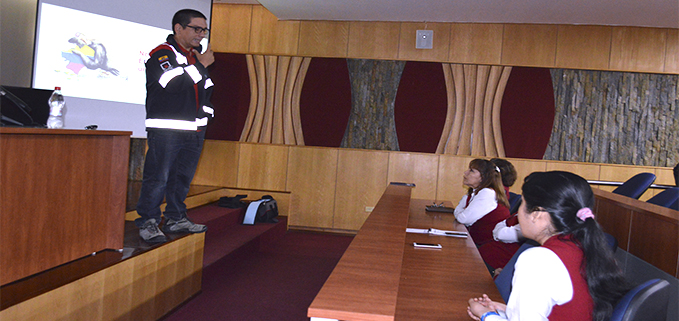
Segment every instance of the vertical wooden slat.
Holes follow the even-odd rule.
[[[303,87],[304,81],[312,58],[304,57],[298,72],[300,74],[296,77],[296,81],[292,95],[292,120],[293,128],[297,145],[305,145],[304,140],[303,131],[301,123],[300,108],[300,100],[301,94]]]
[[[241,134],[240,141],[250,141],[251,134],[253,130],[255,115],[257,108],[258,101],[259,95],[258,80],[255,61],[255,57],[252,55],[246,55],[246,60],[249,77],[250,87],[250,101],[248,110],[248,114],[245,123],[244,128]]]
[[[302,61],[302,57],[292,57],[290,61],[284,85],[284,89],[281,94],[282,110],[282,141],[281,143],[290,145],[291,144],[296,144],[296,141],[294,127],[292,120],[292,108],[293,93],[298,75],[298,72]]]
[[[505,157],[505,153],[501,129],[500,112],[503,97],[505,90],[512,68],[513,67],[502,67],[502,74],[499,81],[496,91],[493,106],[493,126],[494,140],[496,145],[497,153],[497,157]]]
[[[285,111],[284,96],[286,84],[289,80],[289,70],[292,59],[288,56],[280,56],[277,60],[278,62],[276,68],[271,71],[276,73],[275,74],[274,78],[276,82],[275,89],[273,92],[273,102],[271,126],[272,130],[271,143],[278,144],[284,144],[284,122],[283,115]]]
[[[455,118],[456,111],[455,100],[456,95],[454,85],[452,73],[452,65],[443,63],[442,66],[446,88],[447,100],[447,108],[446,119],[444,123],[444,127],[437,147],[436,154],[441,154],[445,153],[448,146],[449,140],[451,136],[451,132]]]
[[[484,147],[485,134],[486,130],[485,130],[487,119],[485,116],[484,107],[484,96],[488,78],[488,75],[490,68],[484,65],[472,66],[476,69],[474,101],[474,123],[472,149],[471,155],[486,155],[486,151]]]
[[[485,94],[483,103],[484,115],[484,145],[486,153],[485,156],[497,157],[498,153],[495,133],[493,109],[494,100],[496,99],[496,91],[501,73],[502,67],[492,66],[488,75],[488,81],[485,90]]]

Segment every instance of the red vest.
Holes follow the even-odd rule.
[[[480,246],[494,240],[492,233],[497,223],[506,219],[509,217],[509,209],[503,205],[498,203],[497,207],[472,224],[473,225],[467,227],[470,235],[477,246]],[[468,197],[466,205],[468,207],[472,197]]]
[[[542,246],[551,250],[557,255],[567,268],[573,285],[573,296],[572,300],[562,305],[555,305],[549,317],[549,321],[558,321],[565,320],[570,321],[574,320],[585,321],[592,321],[592,316],[594,303],[591,297],[585,277],[580,273],[582,264],[584,258],[582,250],[574,243],[570,240],[570,236],[561,237],[557,236],[550,237]]]

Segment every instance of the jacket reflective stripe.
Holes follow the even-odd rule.
[[[159,83],[164,89],[170,81],[178,76],[182,75],[184,73],[184,69],[180,67],[176,68],[174,68],[168,71],[164,72],[161,76],[159,80]]]
[[[157,128],[168,129],[189,130],[197,130],[198,125],[196,121],[177,120],[167,119],[146,119],[145,124],[147,128]]]
[[[205,126],[207,126],[208,122],[208,118],[207,117],[203,117],[205,118],[196,119],[196,122],[195,122],[198,127]]]
[[[208,106],[203,106],[203,111],[213,116],[214,116],[214,109]]]
[[[202,80],[202,76],[198,70],[195,66],[196,65],[190,65],[184,68],[184,70],[190,75],[194,82],[195,83],[197,83],[201,81]]]
[[[174,51],[176,58],[178,64],[188,65],[188,61],[186,57],[181,53],[176,50],[173,46],[168,43],[166,43],[168,46],[169,47]]]
[[[212,78],[207,78],[205,82],[205,84],[204,88],[207,89],[210,87],[212,87],[214,84],[211,79]]]

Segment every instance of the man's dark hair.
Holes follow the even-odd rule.
[[[174,26],[179,23],[184,29],[190,23],[193,18],[198,18],[207,19],[204,14],[196,10],[190,9],[182,9],[175,13],[172,20],[172,29],[174,34]]]

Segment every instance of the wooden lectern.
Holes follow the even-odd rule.
[[[0,286],[105,249],[123,249],[124,222],[130,138],[131,132],[29,128],[0,128]]]

